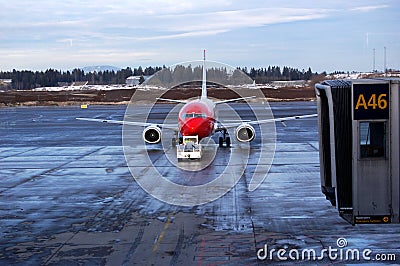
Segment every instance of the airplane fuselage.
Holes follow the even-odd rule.
[[[216,120],[215,105],[210,99],[206,98],[200,98],[200,99],[188,102],[181,109],[179,113],[178,120],[178,124],[179,130],[182,136],[198,136],[199,140],[211,136],[214,132],[214,125]]]

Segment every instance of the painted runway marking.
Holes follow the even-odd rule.
[[[161,233],[157,239],[157,240],[153,248],[153,252],[156,252],[158,249],[159,245],[163,238],[167,229],[168,229],[169,225],[171,221],[171,217],[172,217],[174,213],[172,211],[168,216],[165,224],[163,229]]]
[[[198,255],[198,266],[201,266],[202,264],[202,260],[203,252],[205,248],[205,237],[202,237],[201,243],[200,246],[200,251]]]

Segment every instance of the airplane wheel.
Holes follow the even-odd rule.
[[[225,140],[226,144],[226,147],[230,147],[231,145],[231,141],[230,137],[226,137],[226,142]]]
[[[223,138],[223,137],[219,137],[219,147],[223,147],[223,141],[224,143]]]

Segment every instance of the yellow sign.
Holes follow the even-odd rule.
[[[374,109],[374,110],[378,108],[384,110],[382,109],[386,109],[388,107],[388,103],[386,98],[387,96],[387,94],[380,94],[377,98],[377,94],[372,94],[369,99],[368,102],[365,99],[365,98],[364,94],[359,94],[359,95],[355,109],[357,110],[361,107],[362,107],[366,110],[368,110],[370,108]]]
[[[81,107],[81,109],[87,109],[88,107],[88,105],[86,104],[82,104]]]
[[[389,119],[390,100],[389,87],[389,83],[372,83],[370,84],[363,83],[359,84],[353,84],[353,116],[354,120],[360,120],[383,119]]]

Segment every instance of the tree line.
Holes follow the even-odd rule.
[[[91,85],[102,85],[121,84],[125,84],[126,78],[133,75],[136,76],[150,76],[163,68],[161,67],[147,67],[144,69],[140,67],[132,69],[129,67],[116,71],[109,71],[89,72],[85,73],[82,69],[75,69],[71,71],[65,71],[50,69],[43,71],[15,70],[7,72],[0,72],[0,79],[12,79],[11,89],[22,90],[31,89],[39,87],[51,87],[63,85],[69,85],[75,82],[87,82]]]
[[[16,70],[5,72],[0,72],[0,79],[12,79],[11,89],[21,90],[31,89],[39,87],[50,87],[64,85],[69,85],[75,82],[88,82],[89,85],[100,85],[125,84],[127,76],[150,76],[161,70],[166,68],[165,66],[161,67],[146,67],[144,70],[141,66],[133,69],[129,67],[116,71],[85,72],[80,69],[75,69],[71,71],[65,71],[50,69],[43,71]],[[284,66],[282,70],[279,66],[270,66],[267,68],[252,69],[242,68],[237,68],[248,75],[259,84],[266,83],[273,81],[280,80],[288,81],[293,80],[310,80],[315,75],[319,73],[313,73],[309,67],[307,71],[292,68]],[[4,89],[4,84],[0,83]],[[193,71],[197,72],[201,73],[201,71]]]
[[[160,71],[155,74],[152,78],[147,81],[147,85],[164,87],[167,88],[173,88],[177,86],[190,84],[197,81],[202,81],[203,71],[203,66],[194,66],[190,65],[186,66],[182,65],[175,65],[174,67],[168,68],[164,68]],[[243,72],[238,69],[229,69],[229,70],[225,67],[209,67],[206,72],[207,77],[207,81],[213,83],[225,86],[232,85],[239,85],[252,84],[253,81]]]
[[[245,67],[240,69],[252,78],[255,82],[259,84],[263,84],[268,83],[274,81],[283,81],[304,80],[311,80],[314,76],[318,76],[317,72],[313,73],[310,66],[307,71],[303,70],[299,70],[297,69],[284,66],[282,70],[279,66],[270,66],[267,68],[260,68],[258,69],[252,68],[249,70]]]

